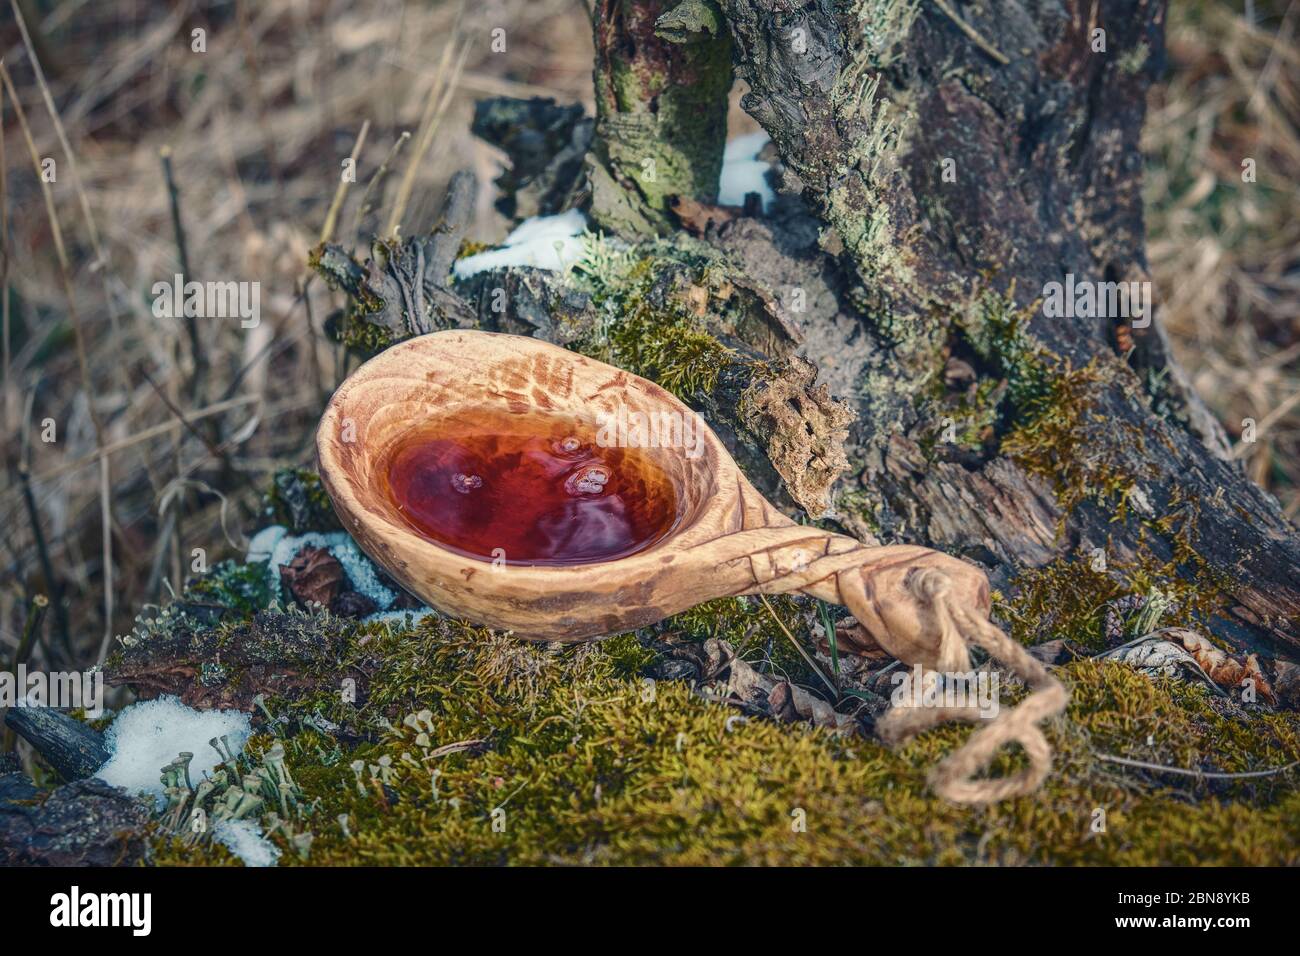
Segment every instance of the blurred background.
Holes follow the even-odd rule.
[[[259,521],[259,498],[277,467],[312,463],[315,421],[349,361],[323,334],[323,323],[342,300],[306,270],[307,253],[324,235],[361,248],[395,225],[407,236],[431,228],[449,174],[467,166],[481,179],[474,240],[499,242],[508,225],[491,207],[500,155],[468,134],[474,101],[487,95],[543,96],[591,105],[591,32],[584,0],[259,0],[19,0],[26,38],[8,0],[0,0],[0,54],[13,84],[4,88],[0,170],[0,300],[3,306],[0,510],[0,663],[14,655],[35,595],[62,598],[46,617],[32,658],[49,670],[82,668],[100,657],[146,603],[163,603],[191,572],[193,549],[203,548],[208,565],[237,553]],[[1253,418],[1258,440],[1236,446],[1251,476],[1279,497],[1292,520],[1300,513],[1300,69],[1297,2],[1173,1],[1168,17],[1169,76],[1152,94],[1146,132],[1149,255],[1174,352],[1234,442]],[[261,322],[246,330],[236,318],[194,322],[154,317],[152,287],[180,272],[199,281],[260,283]],[[356,152],[356,179],[336,203],[343,160]],[[733,135],[756,128],[733,107]],[[1245,158],[1255,159],[1257,182],[1241,181]],[[44,79],[34,71],[28,48],[38,52]]]

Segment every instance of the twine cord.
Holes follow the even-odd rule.
[[[970,670],[969,646],[979,646],[1024,681],[1032,693],[1018,705],[986,720],[974,707],[896,705],[879,720],[878,728],[887,744],[898,745],[923,731],[951,721],[985,722],[964,744],[932,768],[927,779],[935,793],[957,803],[987,803],[1023,795],[1036,789],[1050,772],[1053,752],[1039,724],[1063,712],[1069,699],[1066,689],[1043,665],[984,616],[953,595],[952,578],[941,569],[922,567],[908,573],[902,585],[922,613],[916,618],[926,632],[920,652],[914,643],[902,642],[895,653],[889,634],[872,634],[907,666],[917,665],[950,674]],[[1028,757],[1029,767],[1009,776],[990,778],[978,776],[987,771],[998,749],[1017,742]],[[866,620],[867,582],[860,574],[858,588],[841,581],[841,594],[860,621]]]

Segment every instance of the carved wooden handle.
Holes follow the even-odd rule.
[[[1069,697],[1063,685],[1040,663],[989,621],[990,591],[986,576],[972,565],[940,552],[913,546],[869,547],[840,536],[800,527],[776,529],[782,539],[751,554],[758,593],[786,593],[795,590],[848,607],[862,629],[864,646],[875,644],[908,666],[918,665],[934,674],[957,675],[971,671],[969,645],[980,646],[1031,689],[1030,695],[1018,705],[987,720],[977,709],[953,706],[895,706],[878,721],[878,729],[887,743],[900,743],[930,727],[956,720],[984,724],[959,748],[930,770],[929,782],[938,794],[957,802],[982,803],[1022,795],[1036,788],[1050,771],[1052,751],[1039,724],[1065,710]],[[1030,766],[1008,777],[976,779],[989,765],[997,749],[1017,742],[1026,753]]]

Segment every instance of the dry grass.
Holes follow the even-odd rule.
[[[84,324],[90,388],[83,387],[68,304],[43,198],[11,102],[4,103],[0,198],[7,234],[0,474],[0,661],[7,661],[16,645],[32,596],[51,591],[19,480],[20,464],[27,467],[49,564],[68,601],[72,625],[65,645],[50,620],[33,655],[44,667],[85,666],[106,634],[128,631],[131,616],[143,603],[163,599],[189,573],[193,548],[205,548],[208,563],[231,554],[252,525],[257,493],[274,467],[311,461],[311,438],[324,399],[348,369],[321,324],[339,301],[319,281],[304,286],[306,253],[321,234],[340,180],[340,165],[369,123],[356,181],[343,195],[334,236],[354,244],[383,229],[400,203],[407,160],[421,156],[401,210],[403,232],[430,225],[446,179],[456,168],[473,167],[483,182],[476,236],[496,240],[505,226],[491,209],[495,155],[467,133],[473,101],[484,94],[552,94],[561,100],[590,100],[590,40],[583,0],[24,0],[72,157],[61,146],[6,0],[0,0],[0,52],[12,73],[39,155],[57,161],[57,181],[49,185],[67,247],[77,315]],[[1156,94],[1148,151],[1160,161],[1150,179],[1153,266],[1179,356],[1234,434],[1245,416],[1261,422],[1261,439],[1246,456],[1253,475],[1285,499],[1294,515],[1300,509],[1300,316],[1296,314],[1297,65],[1293,39],[1277,40],[1284,11],[1261,6],[1261,25],[1252,30],[1224,6],[1174,4],[1168,91]],[[200,320],[195,327],[204,369],[199,375],[185,322],[154,318],[151,287],[180,270],[160,151],[169,149],[178,191],[190,279],[260,282],[262,325],[247,331],[235,320]],[[102,488],[111,510],[112,602],[105,602]],[[369,183],[404,131],[411,134],[361,216]],[[1241,156],[1255,156],[1260,183],[1243,186],[1238,175]],[[490,51],[492,28],[506,29],[507,52]],[[191,30],[206,29],[206,53],[191,51]],[[57,427],[57,442],[40,440],[45,418]],[[1297,20],[1293,9],[1282,32],[1292,38]]]
[[[491,208],[495,153],[468,134],[474,100],[488,94],[551,95],[566,102],[590,97],[590,32],[581,0],[489,0],[472,3],[321,0],[169,3],[128,0],[22,2],[73,156],[63,149],[7,0],[0,0],[0,52],[12,74],[39,156],[56,160],[52,202],[67,247],[76,313],[85,329],[90,388],[83,388],[52,227],[12,102],[3,104],[3,205],[8,226],[2,417],[0,661],[9,661],[33,594],[50,592],[19,480],[19,465],[27,467],[50,567],[69,601],[70,641],[63,645],[54,618],[33,656],[46,666],[84,665],[95,657],[104,632],[123,633],[142,603],[164,599],[191,570],[193,548],[204,548],[209,565],[236,550],[270,470],[312,460],[311,436],[324,400],[347,370],[343,356],[321,335],[322,323],[339,301],[318,281],[304,287],[306,252],[319,240],[347,158],[364,123],[370,126],[333,232],[338,241],[363,244],[397,215],[406,234],[430,226],[448,176],[458,168],[474,167],[483,186],[476,235],[496,240],[505,225]],[[182,270],[162,161],[160,151],[171,152],[190,279],[260,283],[261,324],[244,330],[237,319],[199,319],[196,326],[200,372],[184,321],[153,317],[151,288]],[[113,601],[104,602],[100,447],[107,449]],[[384,179],[371,188],[367,215],[360,208],[374,174],[405,130],[412,134]],[[506,52],[492,52],[492,29],[505,28]],[[192,30],[206,30],[206,53],[192,51]],[[41,441],[44,420],[53,419],[57,441]]]
[[[1300,513],[1300,215],[1300,44],[1300,2],[1283,0],[1257,4],[1254,26],[1229,5],[1215,2],[1172,3],[1169,18],[1170,79],[1167,86],[1154,90],[1144,138],[1148,156],[1149,257],[1177,358],[1189,372],[1198,391],[1223,422],[1252,478],[1277,495],[1292,520]],[[1258,423],[1255,444],[1239,442],[1246,417]],[[1242,182],[1242,162],[1255,159],[1256,182]]]

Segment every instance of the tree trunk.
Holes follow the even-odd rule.
[[[1006,0],[975,6],[866,0],[849,9],[830,0],[720,0],[733,38],[737,72],[752,88],[741,103],[768,131],[811,206],[837,236],[826,243],[846,275],[840,294],[855,305],[871,366],[858,380],[860,478],[885,530],[993,565],[997,582],[1072,553],[1112,565],[1145,560],[1221,600],[1214,632],[1237,643],[1295,656],[1300,646],[1300,541],[1273,499],[1224,456],[1225,442],[1173,364],[1158,331],[1160,317],[1053,308],[1051,283],[1147,282],[1139,141],[1147,89],[1163,67],[1164,4],[1156,0],[1062,0],[1043,4]],[[804,329],[810,340],[828,330]]]
[[[988,571],[995,587],[1022,599],[1022,637],[1050,638],[1069,602],[1096,619],[1109,600],[1135,593],[1240,648],[1300,658],[1300,539],[1269,496],[1228,457],[1224,433],[1192,392],[1161,336],[1158,303],[1142,307],[1146,268],[1139,137],[1148,88],[1162,70],[1164,7],[1160,0],[1002,0],[958,9],[945,0],[685,0],[600,0],[595,9],[597,117],[582,190],[572,158],[588,134],[583,122],[544,103],[514,104],[508,116],[536,116],[542,133],[565,146],[549,164],[522,149],[538,137],[496,137],[514,158],[516,187],[541,211],[585,194],[597,225],[631,239],[684,230],[704,239],[638,247],[638,255],[665,259],[644,305],[680,316],[684,307],[744,359],[693,398],[750,477],[774,502],[819,518],[827,491],[839,479],[839,522],[859,537],[929,546],[973,560]],[[779,151],[786,193],[763,218],[714,208],[728,78],[716,59],[726,50],[749,89],[741,104],[768,132]],[[512,290],[501,314],[492,295],[465,306],[485,328],[529,332],[580,348],[557,330],[597,322],[559,273],[476,280],[480,291]],[[383,299],[404,322],[400,297],[370,281],[364,312]],[[825,385],[857,414],[847,438]],[[708,217],[674,215],[672,197],[692,198]],[[753,388],[768,367],[786,370],[766,392]],[[820,386],[791,357],[795,349],[816,364]],[[638,176],[656,156],[652,183]],[[1134,299],[1110,298],[1121,284]],[[491,137],[490,108],[479,124]]]
[[[676,196],[710,202],[716,199],[726,133],[728,94],[732,79],[729,37],[713,0],[690,0],[674,5],[672,0],[598,0],[592,15],[596,61],[594,75],[597,118],[589,172],[593,215],[605,229],[629,236],[671,232],[670,204]]]

